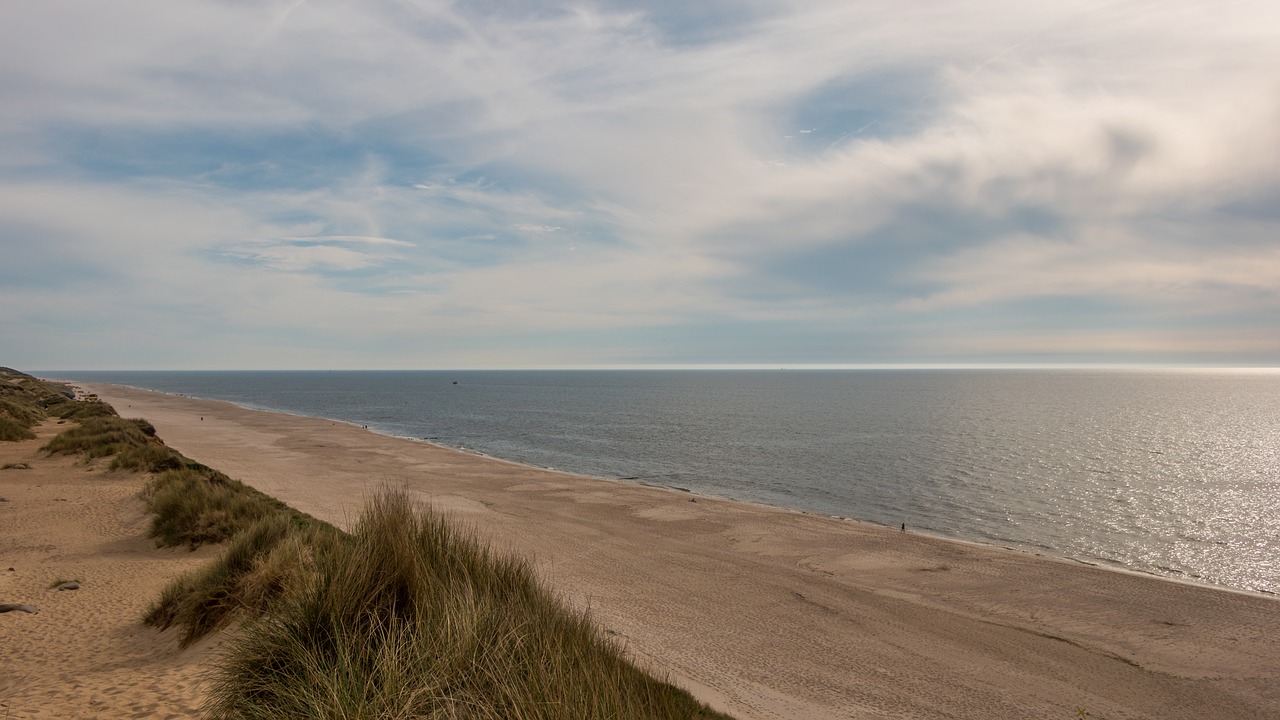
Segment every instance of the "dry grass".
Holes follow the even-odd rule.
[[[581,614],[569,610],[541,585],[525,562],[495,555],[426,510],[414,506],[403,494],[391,492],[375,497],[351,535],[313,557],[316,571],[300,575],[306,586],[281,596],[278,604],[234,640],[213,689],[211,715],[220,718],[442,718],[572,720],[596,718],[722,718],[684,692],[639,670]]]
[[[110,456],[125,450],[142,447],[148,444],[148,438],[137,421],[124,419],[114,415],[94,415],[78,421],[79,425],[64,431],[53,438],[42,449],[53,454],[83,454],[89,459]]]

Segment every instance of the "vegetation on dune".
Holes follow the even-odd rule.
[[[151,479],[143,489],[142,496],[154,517],[149,532],[159,546],[186,546],[193,549],[204,544],[226,542],[264,519],[278,514],[293,522],[305,525],[310,519],[276,500],[221,473],[195,464],[180,469],[164,471]]]
[[[94,415],[78,421],[80,424],[60,433],[48,442],[42,449],[52,454],[82,454],[90,459],[109,456],[128,449],[144,447],[150,441],[137,422],[112,415]]]
[[[245,620],[217,668],[210,716],[243,718],[314,717],[533,718],[549,720],[576,718],[722,718],[681,690],[642,672],[582,614],[569,610],[541,585],[526,562],[497,556],[426,509],[415,507],[403,493],[387,492],[374,499],[351,534],[282,508],[255,521],[231,540],[224,552],[207,566],[172,582],[148,611],[144,621],[159,628],[177,627],[184,646],[237,620]],[[165,472],[153,481],[156,485],[179,476]]]
[[[495,555],[427,510],[415,507],[403,493],[387,492],[373,499],[353,532],[312,558],[316,570],[300,575],[304,586],[284,595],[268,615],[249,625],[234,641],[212,689],[211,713],[214,717],[479,718],[579,719],[584,718],[721,718],[686,693],[639,670],[581,614],[569,610],[538,582],[527,562]]]
[[[113,458],[110,469],[115,470],[119,469],[155,473],[187,467],[189,462],[180,454],[160,442],[150,442],[144,445],[128,447],[122,450]]]
[[[95,418],[115,418],[119,415],[109,404],[95,400],[72,400],[56,395],[46,409],[49,413],[64,420],[80,422]]]
[[[81,423],[94,418],[114,418],[118,415],[110,405],[94,400],[77,400],[69,388],[59,383],[48,382],[6,367],[0,367],[0,440],[12,441],[33,439],[35,435],[30,431],[34,426],[49,417]]]
[[[18,441],[34,439],[36,436],[29,426],[5,416],[0,416],[0,441]]]
[[[180,577],[164,589],[160,598],[150,605],[143,622],[161,629],[177,626],[181,630],[179,643],[185,646],[224,626],[237,617],[258,617],[268,612],[274,604],[289,593],[303,586],[314,571],[316,553],[333,546],[340,533],[330,525],[314,521],[300,524],[280,512],[261,518],[231,540],[226,549],[218,558],[196,572]]]
[[[30,430],[47,416],[46,407],[68,400],[61,388],[10,368],[0,367],[0,441],[17,441],[33,439],[36,435]]]
[[[44,414],[36,403],[21,401],[0,396],[0,417],[6,418],[27,427],[31,427],[44,418]]]

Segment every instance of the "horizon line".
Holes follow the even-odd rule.
[[[716,371],[857,370],[1188,370],[1211,371],[1280,371],[1280,365],[1230,365],[1163,363],[776,363],[628,363],[624,364],[593,364],[541,366],[503,366],[391,368],[138,368],[40,370],[45,373],[66,372],[335,372],[543,372],[568,371]]]

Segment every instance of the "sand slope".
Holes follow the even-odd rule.
[[[144,477],[130,472],[105,473],[109,460],[87,465],[75,457],[47,457],[37,449],[67,425],[46,424],[38,429],[38,440],[0,444],[0,466],[25,462],[31,469],[0,469],[0,551],[0,602],[35,605],[39,613],[11,612],[0,614],[0,718],[186,718],[194,715],[202,698],[199,677],[216,639],[181,652],[171,633],[160,633],[139,622],[146,607],[170,579],[208,560],[213,549],[192,553],[182,550],[158,550],[145,536],[147,518],[137,494]],[[56,580],[79,580],[80,590],[59,592],[48,587]]]
[[[346,424],[240,409],[231,405],[118,388],[94,388],[123,415],[147,417],[171,446],[314,515],[341,525],[355,516],[367,495],[384,484],[403,485],[475,528],[496,545],[525,554],[568,600],[584,607],[634,651],[714,705],[746,720],[772,718],[1074,718],[1082,706],[1094,718],[1280,718],[1280,603],[1272,598],[1221,591],[832,519],[527,468],[411,441],[382,437]]]

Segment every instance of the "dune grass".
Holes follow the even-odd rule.
[[[0,415],[0,441],[9,441],[13,442],[33,439],[37,436],[30,428],[30,426],[12,418],[6,416]]]
[[[156,473],[171,470],[176,470],[187,467],[189,461],[176,451],[161,443],[153,441],[144,445],[127,447],[116,454],[110,466],[111,470],[127,470]]]
[[[30,427],[44,418],[44,414],[35,402],[22,402],[17,399],[0,398],[0,417],[6,417],[26,426]]]
[[[146,446],[150,442],[139,421],[125,419],[113,415],[91,415],[78,420],[79,425],[62,432],[49,441],[42,449],[52,454],[71,454],[80,453],[91,459],[113,455],[122,451]]]
[[[226,542],[269,516],[280,515],[293,523],[304,524],[311,520],[280,502],[221,473],[191,462],[180,469],[164,471],[154,476],[144,487],[141,495],[154,516],[149,532],[159,546],[187,546],[193,549],[204,544]]]
[[[144,622],[160,629],[176,626],[180,628],[179,644],[184,647],[238,618],[253,618],[267,613],[282,597],[304,586],[315,569],[314,556],[335,543],[340,533],[331,526],[317,522],[299,523],[282,512],[263,517],[235,536],[217,559],[192,574],[182,576],[165,588],[160,598],[151,604],[144,617]]]
[[[313,558],[316,571],[303,575],[305,587],[284,595],[270,613],[235,637],[211,691],[210,715],[219,718],[448,718],[558,720],[598,718],[723,718],[682,691],[639,670],[581,614],[569,610],[539,582],[526,562],[496,555],[424,508],[415,507],[402,492],[385,492],[372,500],[351,534]]]
[[[525,561],[496,555],[425,508],[415,506],[403,492],[385,492],[373,499],[349,536],[323,523],[278,512],[264,517],[233,538],[221,556],[204,568],[172,582],[148,611],[144,622],[160,628],[176,627],[184,646],[239,619],[245,621],[229,642],[216,668],[207,714],[215,718],[520,718],[542,720],[606,718],[722,718],[684,691],[641,671],[581,613],[571,611],[543,586]]]
[[[64,396],[59,395],[56,388],[33,377],[9,368],[0,367],[0,441],[19,441],[33,439],[36,435],[30,430],[47,416],[45,406],[54,401],[55,397],[67,400]]]

